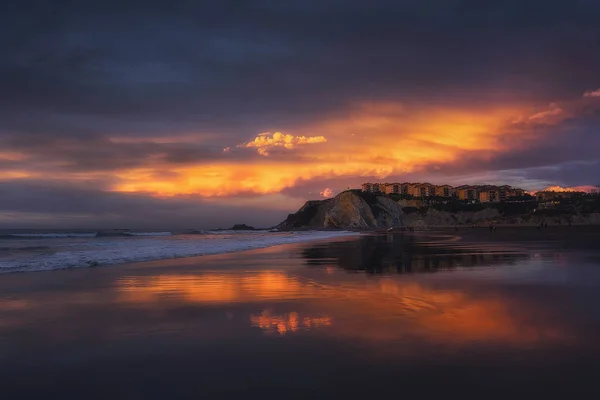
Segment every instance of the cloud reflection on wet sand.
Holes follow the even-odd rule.
[[[300,330],[309,330],[332,325],[332,318],[325,316],[314,317],[308,316],[300,316],[296,311],[281,315],[273,315],[268,311],[264,311],[259,315],[250,315],[250,322],[252,326],[260,328],[267,333],[277,333],[284,336],[287,332],[296,332]]]
[[[126,277],[118,280],[116,289],[122,301],[141,303],[151,302],[169,298],[195,303],[209,303],[213,304],[241,302],[254,302],[262,300],[287,300],[320,296],[318,287],[293,277],[288,277],[284,272],[269,272],[245,273],[210,273],[198,275],[162,275],[146,277]]]
[[[129,277],[118,280],[116,288],[120,301],[149,306],[161,301],[182,301],[188,303],[210,305],[222,305],[236,303],[252,303],[264,311],[249,315],[249,323],[268,333],[277,332],[281,334],[301,332],[317,327],[335,336],[374,340],[389,340],[403,338],[419,338],[442,344],[452,344],[474,342],[490,342],[520,345],[559,340],[567,338],[563,327],[557,327],[552,323],[531,322],[528,317],[535,314],[535,307],[495,292],[478,297],[457,289],[437,290],[416,282],[402,281],[397,277],[383,277],[378,279],[346,276],[343,282],[325,283],[276,271],[260,272],[210,273],[195,275],[163,275],[147,277]],[[269,311],[276,302],[278,306],[278,312]],[[286,308],[282,311],[282,302]]]

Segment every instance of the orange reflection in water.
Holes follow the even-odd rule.
[[[288,276],[281,272],[256,272],[258,273],[230,274],[221,274],[211,273],[200,275],[162,275],[146,277],[130,277],[119,280],[116,289],[123,301],[136,302],[152,302],[160,299],[175,298],[197,303],[225,303],[277,299],[294,299],[315,296],[319,294],[318,287],[310,282],[304,282],[297,278]]]
[[[416,337],[440,343],[485,342],[497,342],[518,344],[566,338],[565,328],[555,322],[532,322],[530,316],[537,315],[536,304],[528,304],[500,293],[489,293],[477,296],[458,289],[438,290],[422,285],[392,278],[366,279],[361,276],[344,276],[342,281],[327,284],[288,275],[283,272],[249,272],[209,273],[198,275],[164,275],[145,277],[132,277],[119,280],[116,288],[120,301],[154,304],[159,301],[176,300],[193,303],[222,304],[241,302],[255,302],[268,306],[269,302],[282,300],[291,301],[298,300],[309,315],[301,316],[296,312],[274,315],[267,312],[250,316],[250,323],[268,332],[286,333],[326,326],[331,327],[328,331],[336,335],[371,340],[388,340],[406,337]]]
[[[495,296],[475,297],[458,290],[434,290],[415,283],[401,283],[383,279],[376,284],[355,293],[355,298],[362,298],[363,302],[358,302],[353,305],[353,313],[362,313],[365,317],[358,326],[347,326],[348,331],[360,331],[362,336],[388,338],[409,335],[429,338],[445,342],[493,341],[512,342],[533,342],[542,339],[555,339],[561,336],[560,331],[555,328],[535,326],[527,323],[529,312],[527,304],[520,305],[520,311],[515,311],[516,304],[511,304],[508,299]],[[392,318],[396,317],[400,324],[393,324],[396,330],[384,329],[392,324],[388,321],[383,321],[379,318]]]
[[[251,315],[250,318],[251,325],[262,329],[268,333],[272,333],[276,332],[281,335],[284,335],[288,332],[295,332],[301,329],[307,330],[327,326],[331,326],[332,322],[330,317],[321,316],[319,317],[312,317],[306,316],[301,318],[299,314],[295,312],[281,315],[272,315],[267,311],[263,311],[259,316]]]

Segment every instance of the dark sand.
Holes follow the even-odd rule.
[[[0,386],[2,398],[119,399],[220,398],[370,398],[376,396],[456,396],[472,398],[564,396],[593,398],[598,392],[597,373],[600,368],[600,264],[597,228],[549,228],[541,233],[535,228],[461,229],[459,238],[453,230],[413,234],[385,234],[307,244],[297,244],[225,255],[76,270],[1,275],[0,280]]]
[[[566,247],[587,248],[596,248],[600,249],[600,226],[588,225],[575,225],[570,227],[565,225],[550,225],[546,228],[541,229],[536,226],[531,226],[499,225],[494,231],[490,231],[489,226],[484,225],[475,228],[467,227],[460,227],[458,231],[453,228],[435,229],[430,232],[436,233],[446,233],[460,236],[462,241],[467,242],[491,242],[520,243],[543,242],[553,241],[563,243]]]

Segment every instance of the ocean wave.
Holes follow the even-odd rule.
[[[163,232],[122,232],[123,235],[128,236],[171,236],[173,232],[167,231]]]
[[[82,232],[48,232],[14,233],[0,234],[0,239],[39,239],[82,238],[100,238],[123,237],[127,237],[138,236],[143,237],[150,236],[170,236],[174,234],[170,231],[148,232],[124,231],[116,230],[114,231]]]
[[[203,234],[218,235],[241,235],[264,234],[270,232],[267,230],[237,230],[223,229],[219,229],[217,230],[206,230],[202,231]]]
[[[258,235],[270,232],[266,230],[199,230],[193,229],[178,231],[134,231],[123,229],[118,229],[114,230],[101,230],[94,232],[37,232],[15,233],[0,233],[0,239],[29,239],[72,238],[106,238],[129,237],[157,237],[168,236],[191,235]]]
[[[4,260],[0,259],[0,273],[44,271],[62,269],[90,267],[176,258],[228,253],[300,242],[335,238],[358,234],[353,232],[339,232],[310,232],[278,234],[247,235],[234,239],[228,238],[208,240],[191,238],[186,240],[154,239],[150,245],[148,239],[132,240],[110,240],[102,243],[103,247],[84,247],[80,249],[62,250],[48,255],[32,254],[24,259]]]
[[[79,233],[74,232],[72,233],[13,233],[5,235],[1,235],[4,237],[17,238],[92,238],[97,236],[97,232]]]

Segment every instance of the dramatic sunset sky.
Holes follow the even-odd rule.
[[[437,184],[492,183],[513,185],[532,190],[554,185],[569,187],[600,183],[600,1],[356,0],[75,1],[11,0],[0,5],[0,227],[226,227],[238,222],[267,227],[278,222],[308,199],[322,198],[368,181],[426,181]]]

